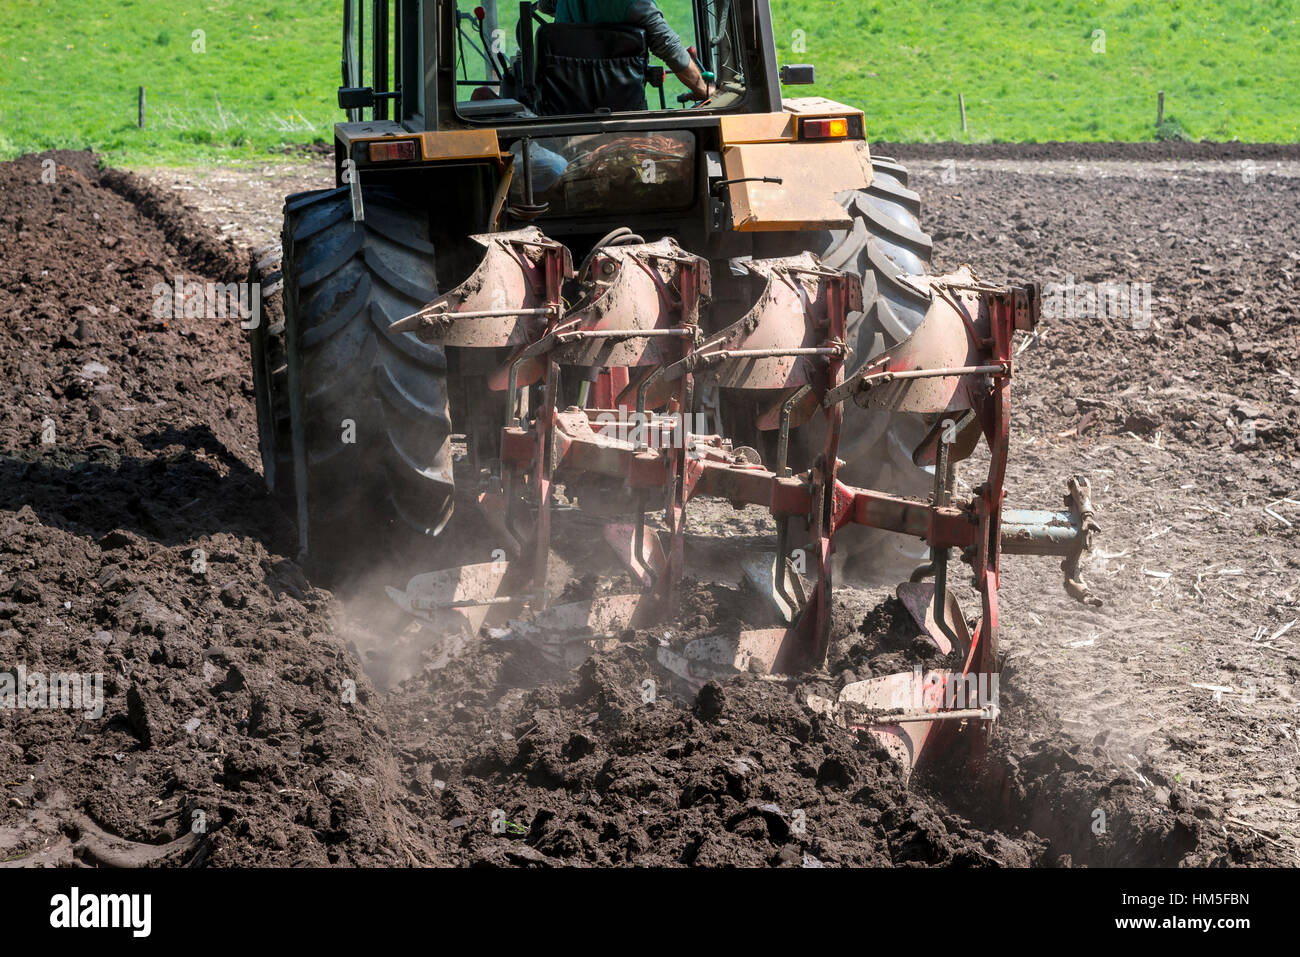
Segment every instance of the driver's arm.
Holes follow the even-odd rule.
[[[701,73],[678,36],[669,25],[660,10],[652,0],[634,0],[626,13],[626,22],[639,26],[646,31],[648,49],[666,64],[669,70],[699,99],[706,99],[711,92]]]
[[[709,85],[704,79],[698,67],[689,60],[685,69],[673,71],[675,76],[690,90],[695,98],[701,100],[706,99],[711,95],[712,91]]]

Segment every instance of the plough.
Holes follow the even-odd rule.
[[[1079,576],[1079,562],[1097,530],[1087,480],[1071,478],[1063,510],[1025,510],[1004,508],[1014,331],[1033,329],[1039,317],[1038,287],[983,284],[965,268],[949,276],[908,278],[932,300],[926,318],[910,337],[850,373],[845,319],[863,306],[859,277],[824,265],[812,253],[740,263],[763,288],[750,309],[729,326],[706,332],[711,290],[710,263],[667,238],[648,243],[623,231],[596,247],[576,271],[566,247],[531,227],[474,237],[487,252],[469,279],[388,328],[390,333],[413,332],[424,342],[507,357],[486,380],[507,399],[491,481],[477,500],[500,537],[509,559],[421,574],[390,595],[410,613],[431,622],[534,641],[570,665],[588,651],[570,640],[647,626],[671,615],[684,574],[685,515],[691,501],[703,496],[768,509],[777,529],[776,558],[750,568],[785,624],[696,640],[681,650],[660,647],[660,663],[695,687],[729,673],[795,674],[824,668],[831,631],[832,555],[836,532],[854,523],[924,540],[931,558],[897,593],[942,656],[953,655],[958,667],[877,677],[847,685],[836,701],[813,701],[844,723],[877,735],[907,769],[917,765],[929,740],[960,724],[990,724],[998,709],[987,679],[998,672],[998,589],[1002,554],[1059,555],[1070,595],[1095,603]],[[639,586],[631,593],[554,606],[548,574],[557,482],[573,497],[627,510],[622,521],[605,521],[604,532]],[[929,502],[846,484],[838,477],[840,438],[849,406],[925,416],[934,425],[913,459],[935,470]],[[768,403],[758,425],[779,435],[771,468],[721,435],[692,432],[697,389],[747,391]],[[987,448],[988,474],[965,501],[955,499],[955,464],[972,454],[982,437]],[[970,628],[949,585],[954,548],[967,567],[982,607]],[[791,467],[791,432],[820,418],[821,445],[807,467]],[[579,403],[561,407],[561,374],[581,370]],[[812,580],[806,585],[793,560],[801,550]],[[647,523],[647,513],[662,511],[663,536]]]

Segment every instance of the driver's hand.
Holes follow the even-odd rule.
[[[709,99],[716,91],[716,87],[706,81],[702,81],[702,85],[694,88],[690,91],[691,99],[698,102]]]

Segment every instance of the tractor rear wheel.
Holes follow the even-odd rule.
[[[848,344],[854,351],[846,376],[886,349],[909,337],[930,310],[930,297],[897,278],[900,274],[917,275],[928,271],[933,241],[920,227],[920,197],[908,187],[907,169],[890,158],[872,157],[873,181],[863,190],[846,191],[835,197],[854,221],[850,229],[808,234],[780,234],[773,251],[763,248],[760,255],[785,255],[804,250],[814,251],[828,266],[856,273],[862,279],[864,312],[850,314],[847,324]],[[840,443],[841,479],[849,484],[924,499],[933,489],[933,470],[913,464],[912,453],[928,432],[928,424],[919,416],[853,408],[846,409]],[[928,550],[919,542],[890,533],[853,526],[837,538],[836,557],[839,568],[851,577],[890,583],[906,578],[914,568],[928,560]],[[809,457],[822,447],[820,415],[798,431],[797,439]]]
[[[297,194],[286,199],[283,241],[286,382],[293,458],[294,496],[300,546],[314,569],[331,574],[432,542],[451,516],[453,486],[445,356],[441,347],[422,343],[410,333],[390,337],[386,326],[435,298],[437,286],[428,210],[395,192],[376,189],[363,191],[364,220],[354,222],[348,187]]]

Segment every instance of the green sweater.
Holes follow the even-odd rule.
[[[555,22],[566,23],[621,23],[626,20],[628,11],[635,0],[557,0]]]
[[[663,60],[670,70],[677,73],[691,63],[689,54],[681,40],[668,24],[662,13],[652,0],[557,0],[554,13],[556,23],[626,23],[638,26],[645,30],[650,51]],[[545,3],[541,6],[544,12],[551,4]]]

